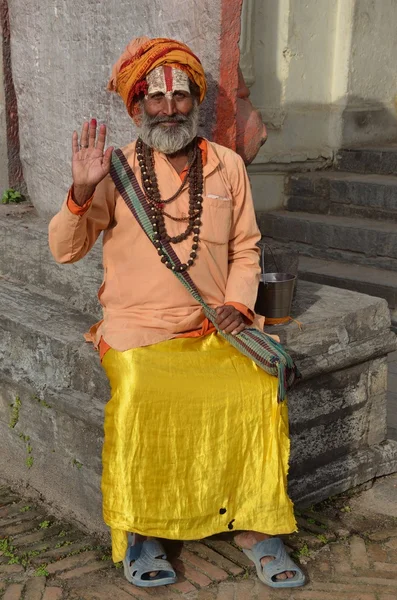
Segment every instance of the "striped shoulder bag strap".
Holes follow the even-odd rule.
[[[264,333],[252,327],[248,327],[240,333],[233,336],[222,331],[216,326],[216,311],[205,302],[195,284],[187,272],[177,272],[181,263],[170,243],[163,242],[163,249],[168,259],[173,266],[172,271],[182,284],[202,307],[204,314],[214,325],[222,337],[243,354],[251,359],[261,368],[273,376],[278,377],[278,401],[284,401],[287,392],[296,380],[301,376],[293,360],[280,344]],[[124,154],[120,149],[113,150],[110,174],[118,191],[149,239],[154,245],[152,224],[150,218],[150,209],[143,192]]]

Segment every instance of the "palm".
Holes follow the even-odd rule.
[[[82,149],[73,156],[72,161],[72,170],[73,180],[76,185],[84,185],[95,186],[108,174],[109,170],[103,162],[104,155],[103,151],[96,148],[89,148],[87,149]]]
[[[83,124],[79,146],[77,132],[73,132],[72,145],[73,154],[72,157],[72,168],[73,182],[75,186],[95,187],[110,171],[111,155],[113,148],[111,147],[104,152],[106,137],[106,127],[103,123],[99,128],[98,135],[97,134],[96,122],[93,118],[90,123],[87,122]]]

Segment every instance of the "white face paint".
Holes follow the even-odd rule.
[[[146,79],[148,86],[148,96],[160,93],[164,94],[167,97],[171,97],[175,91],[183,91],[190,93],[189,79],[187,74],[182,70],[168,66],[161,66],[156,68],[147,75]]]

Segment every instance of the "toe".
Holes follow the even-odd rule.
[[[287,571],[286,573],[288,578],[293,578],[295,574],[295,573],[291,571]]]

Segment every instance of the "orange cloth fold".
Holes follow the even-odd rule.
[[[145,36],[131,41],[127,46],[119,59],[114,65],[107,89],[118,93],[122,98],[131,117],[134,117],[134,100],[144,89],[142,85],[148,73],[160,66],[165,65],[180,69],[187,73],[189,79],[197,85],[200,91],[200,103],[204,100],[207,89],[206,79],[203,68],[199,59],[185,44],[168,38],[158,38],[150,39]]]

